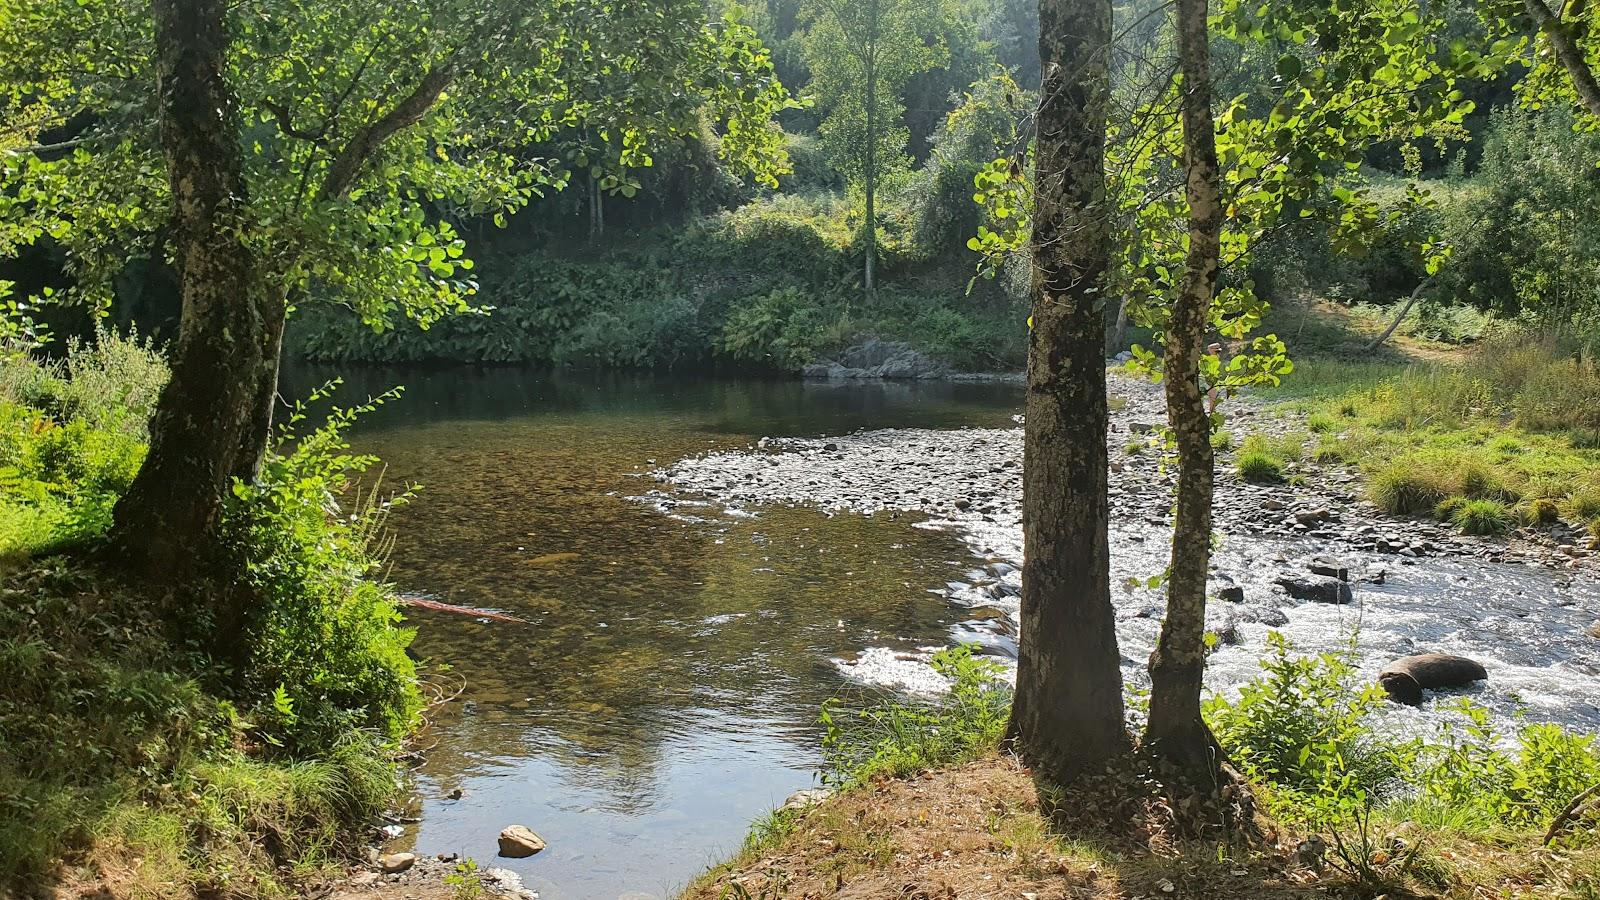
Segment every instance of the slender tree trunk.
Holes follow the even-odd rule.
[[[1128,298],[1124,296],[1118,301],[1118,310],[1111,342],[1111,347],[1120,352],[1123,348],[1127,338],[1127,327],[1129,322],[1128,305]]]
[[[865,116],[867,145],[865,155],[864,178],[865,202],[865,221],[864,226],[866,249],[864,275],[864,290],[870,295],[875,289],[877,242],[875,200],[877,182],[876,159],[877,140],[876,129],[876,99],[877,77],[875,61],[869,58],[866,68],[866,103]],[[868,0],[873,3],[874,14],[872,21],[876,23],[876,0]]]
[[[211,560],[222,505],[234,477],[256,474],[268,440],[284,320],[284,301],[264,292],[253,254],[240,236],[247,225],[248,201],[238,140],[235,98],[226,80],[226,0],[152,0],[157,50],[160,134],[171,185],[173,242],[182,297],[182,320],[171,364],[172,376],[157,405],[148,456],[136,479],[115,510],[114,544],[135,571],[163,581],[185,581]],[[218,610],[219,621],[233,617],[230,611]]]
[[[1210,419],[1200,379],[1199,364],[1218,273],[1222,208],[1211,99],[1207,29],[1207,0],[1176,0],[1177,40],[1182,76],[1180,105],[1183,128],[1187,202],[1189,207],[1189,243],[1184,276],[1167,325],[1164,371],[1169,420],[1176,436],[1179,469],[1174,528],[1167,585],[1167,611],[1156,650],[1150,661],[1152,688],[1145,748],[1177,765],[1196,788],[1214,786],[1222,763],[1211,733],[1201,717],[1200,698],[1205,661],[1204,622],[1211,539],[1214,466]]]
[[[1369,352],[1377,350],[1389,339],[1398,328],[1422,294],[1431,282],[1431,278],[1422,281],[1413,291],[1385,330],[1365,348]]]
[[[1600,117],[1600,81],[1570,29],[1582,25],[1578,20],[1565,23],[1549,7],[1544,0],[1524,0],[1524,4],[1530,16],[1549,42],[1556,56],[1568,73],[1580,102],[1591,115]],[[1582,12],[1581,7],[1577,15],[1581,18]]]
[[[1122,684],[1109,583],[1104,292],[1111,253],[1104,167],[1111,12],[1109,0],[1040,0],[1043,83],[1037,128],[1036,196],[1032,243],[1034,273],[1025,424],[1024,511],[1025,558],[1017,684],[1010,729],[1016,748],[1042,778],[1061,785],[1102,768],[1131,749],[1123,714]]]

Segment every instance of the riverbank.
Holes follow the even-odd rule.
[[[1363,881],[1341,870],[1332,852],[1299,829],[1271,826],[1260,845],[1245,851],[1167,839],[1157,829],[1134,839],[1095,827],[1053,821],[1039,809],[1036,788],[1027,770],[1010,756],[996,752],[971,762],[876,782],[774,818],[735,859],[709,871],[683,891],[682,900],[800,897],[879,898],[1022,898],[1026,900],[1136,900],[1167,897],[1213,900],[1294,900],[1333,897],[1549,898],[1589,896],[1598,863],[1594,848],[1543,847],[1540,832],[1508,830],[1476,835],[1381,816],[1373,825],[1373,870],[1393,883]],[[1409,854],[1399,874],[1391,859]]]

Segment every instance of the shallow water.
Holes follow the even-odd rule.
[[[555,377],[498,369],[348,373],[339,397],[346,404],[403,382],[406,394],[360,422],[354,443],[385,459],[387,484],[422,483],[416,503],[395,512],[392,579],[404,590],[456,604],[501,610],[529,620],[525,625],[413,609],[417,655],[449,665],[464,694],[435,715],[420,744],[432,747],[416,774],[420,822],[407,823],[393,847],[430,854],[453,852],[512,869],[545,898],[665,897],[719,856],[737,848],[751,820],[811,783],[818,757],[817,708],[846,684],[833,660],[876,645],[909,649],[942,642],[969,613],[945,599],[942,587],[972,566],[970,550],[950,533],[914,527],[916,517],[829,516],[813,509],[775,509],[755,518],[663,512],[635,498],[655,487],[647,472],[690,454],[744,447],[763,436],[838,434],[865,428],[992,426],[1006,424],[1021,399],[1016,388],[992,384],[835,385],[629,376]],[[517,822],[545,836],[550,849],[527,861],[496,860],[496,834]],[[285,393],[303,394],[320,373],[298,370],[286,382]]]

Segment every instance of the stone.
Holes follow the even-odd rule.
[[[501,831],[498,840],[498,855],[507,858],[525,858],[538,853],[546,848],[546,842],[528,827],[520,825],[512,825]]]
[[[414,853],[404,852],[379,856],[378,865],[383,874],[397,874],[407,871],[415,865],[417,858]]]
[[[1337,561],[1319,557],[1312,560],[1308,567],[1308,571],[1317,575],[1336,578],[1341,581],[1349,581],[1350,575],[1348,567]]]
[[[1242,603],[1245,598],[1244,590],[1242,586],[1234,585],[1230,585],[1219,588],[1216,593],[1216,598],[1224,602],[1235,603]]]
[[[1275,581],[1292,598],[1304,601],[1342,605],[1353,602],[1353,591],[1348,583],[1332,577],[1323,575],[1312,575],[1305,577],[1280,577]]]
[[[353,886],[362,887],[370,885],[377,881],[380,876],[379,873],[371,871],[364,871],[351,876],[348,880],[349,884]]]
[[[1487,678],[1487,672],[1481,664],[1465,657],[1440,653],[1425,653],[1398,659],[1383,668],[1377,679],[1392,700],[1409,705],[1419,705],[1423,698],[1422,690],[1465,686]]]

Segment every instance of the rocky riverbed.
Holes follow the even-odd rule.
[[[1526,529],[1506,539],[1464,537],[1437,523],[1390,518],[1361,498],[1361,476],[1351,468],[1307,462],[1293,465],[1294,484],[1254,485],[1235,477],[1228,452],[1219,459],[1216,520],[1224,541],[1214,560],[1208,625],[1221,638],[1207,677],[1221,691],[1255,676],[1268,631],[1279,631],[1308,653],[1355,645],[1363,672],[1372,677],[1388,661],[1411,653],[1442,650],[1477,658],[1488,668],[1488,681],[1465,691],[1503,717],[1517,713],[1591,729],[1600,728],[1600,641],[1587,632],[1600,615],[1598,562],[1573,529]],[[951,640],[978,641],[1001,655],[1014,655],[1021,562],[1021,428],[948,430],[890,429],[815,439],[766,439],[748,449],[689,458],[653,473],[665,485],[644,499],[679,515],[759,516],[764,505],[807,505],[842,514],[884,517],[954,532],[972,549],[974,565],[966,577],[943,588],[951,602],[971,610],[971,618],[953,630]],[[1173,474],[1156,447],[1127,452],[1165,421],[1159,386],[1114,375],[1111,451],[1112,563],[1125,677],[1139,684],[1163,614],[1163,596],[1141,583],[1165,568]],[[836,664],[857,680],[912,690],[936,690],[940,683],[925,663],[933,648],[907,648],[886,635],[882,644]],[[1231,434],[1304,432],[1303,422],[1256,404],[1235,401],[1229,407]],[[1432,695],[1419,710],[1395,708],[1396,719],[1423,727],[1440,698]]]

